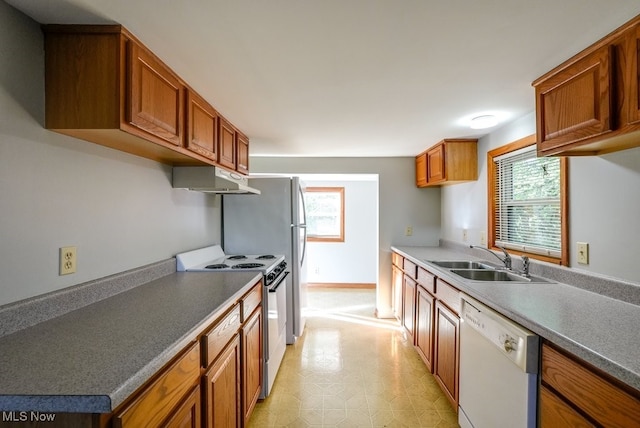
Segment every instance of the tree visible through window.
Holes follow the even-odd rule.
[[[490,202],[489,225],[490,236],[489,243],[491,247],[501,246],[519,253],[563,264],[568,264],[566,222],[566,159],[557,157],[536,157],[535,137],[531,136],[506,146],[488,152],[489,174],[489,198]]]
[[[344,242],[344,187],[308,187],[305,190],[304,200],[305,198],[307,229],[307,241],[313,241],[338,242]]]

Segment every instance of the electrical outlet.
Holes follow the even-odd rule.
[[[466,242],[467,242],[468,238],[468,231],[467,229],[463,229],[463,241]]]
[[[486,233],[485,231],[481,231],[480,236],[480,245],[485,246],[486,246]]]
[[[77,269],[77,250],[75,246],[71,246],[67,247],[60,247],[60,262],[59,275],[65,275],[75,273]]]
[[[589,244],[584,242],[577,242],[577,262],[580,264],[589,264]]]
[[[405,230],[405,235],[408,236],[412,236],[413,230],[412,226],[407,226]]]

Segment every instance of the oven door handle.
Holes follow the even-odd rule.
[[[285,279],[290,272],[289,271],[285,271],[281,276],[277,283],[276,284],[271,286],[268,290],[269,293],[274,293],[281,284],[285,282]]]

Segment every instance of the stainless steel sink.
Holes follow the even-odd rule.
[[[485,264],[473,261],[431,261],[431,263],[444,268],[453,269],[494,269],[492,266]]]
[[[506,281],[523,282],[550,282],[543,278],[531,276],[527,277],[502,270],[488,269],[451,269],[450,272],[470,280],[477,281],[483,281],[502,282]]]
[[[471,280],[482,281],[509,281],[520,280],[525,279],[516,275],[510,274],[508,272],[489,269],[452,269],[451,272],[455,274]]]

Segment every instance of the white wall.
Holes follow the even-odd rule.
[[[377,304],[378,316],[389,317],[393,316],[391,305],[391,253],[390,249],[391,245],[408,246],[437,245],[440,234],[440,188],[419,189],[415,185],[415,159],[411,157],[381,158],[311,158],[289,157],[251,157],[251,169],[253,173],[280,173],[312,174],[337,173],[379,174],[379,215],[378,234],[379,260],[378,269]],[[413,226],[413,236],[404,236],[405,226]]]
[[[377,177],[364,180],[358,179],[352,180],[343,175],[331,181],[322,181],[314,180],[308,176],[303,178],[307,187],[344,187],[345,211],[345,242],[308,242],[308,281],[312,283],[377,283],[378,233],[378,186]]]
[[[640,265],[637,260],[640,249],[640,155],[640,147],[597,157],[572,157],[569,161],[569,214],[570,262],[571,268],[634,282],[640,282]],[[480,244],[480,231],[487,231],[487,186],[486,155],[487,151],[535,133],[535,115],[532,113],[480,139],[478,150],[479,181],[442,188],[442,236],[446,239],[462,242],[462,229],[469,229],[469,243]],[[577,265],[575,246],[577,241],[590,243],[590,265]]]
[[[0,91],[0,305],[80,283],[171,257],[178,252],[220,241],[220,197],[171,189],[171,167],[44,130],[44,63],[43,38],[39,24],[0,1]],[[77,246],[78,273],[66,276],[58,276],[58,249],[62,246]]]

